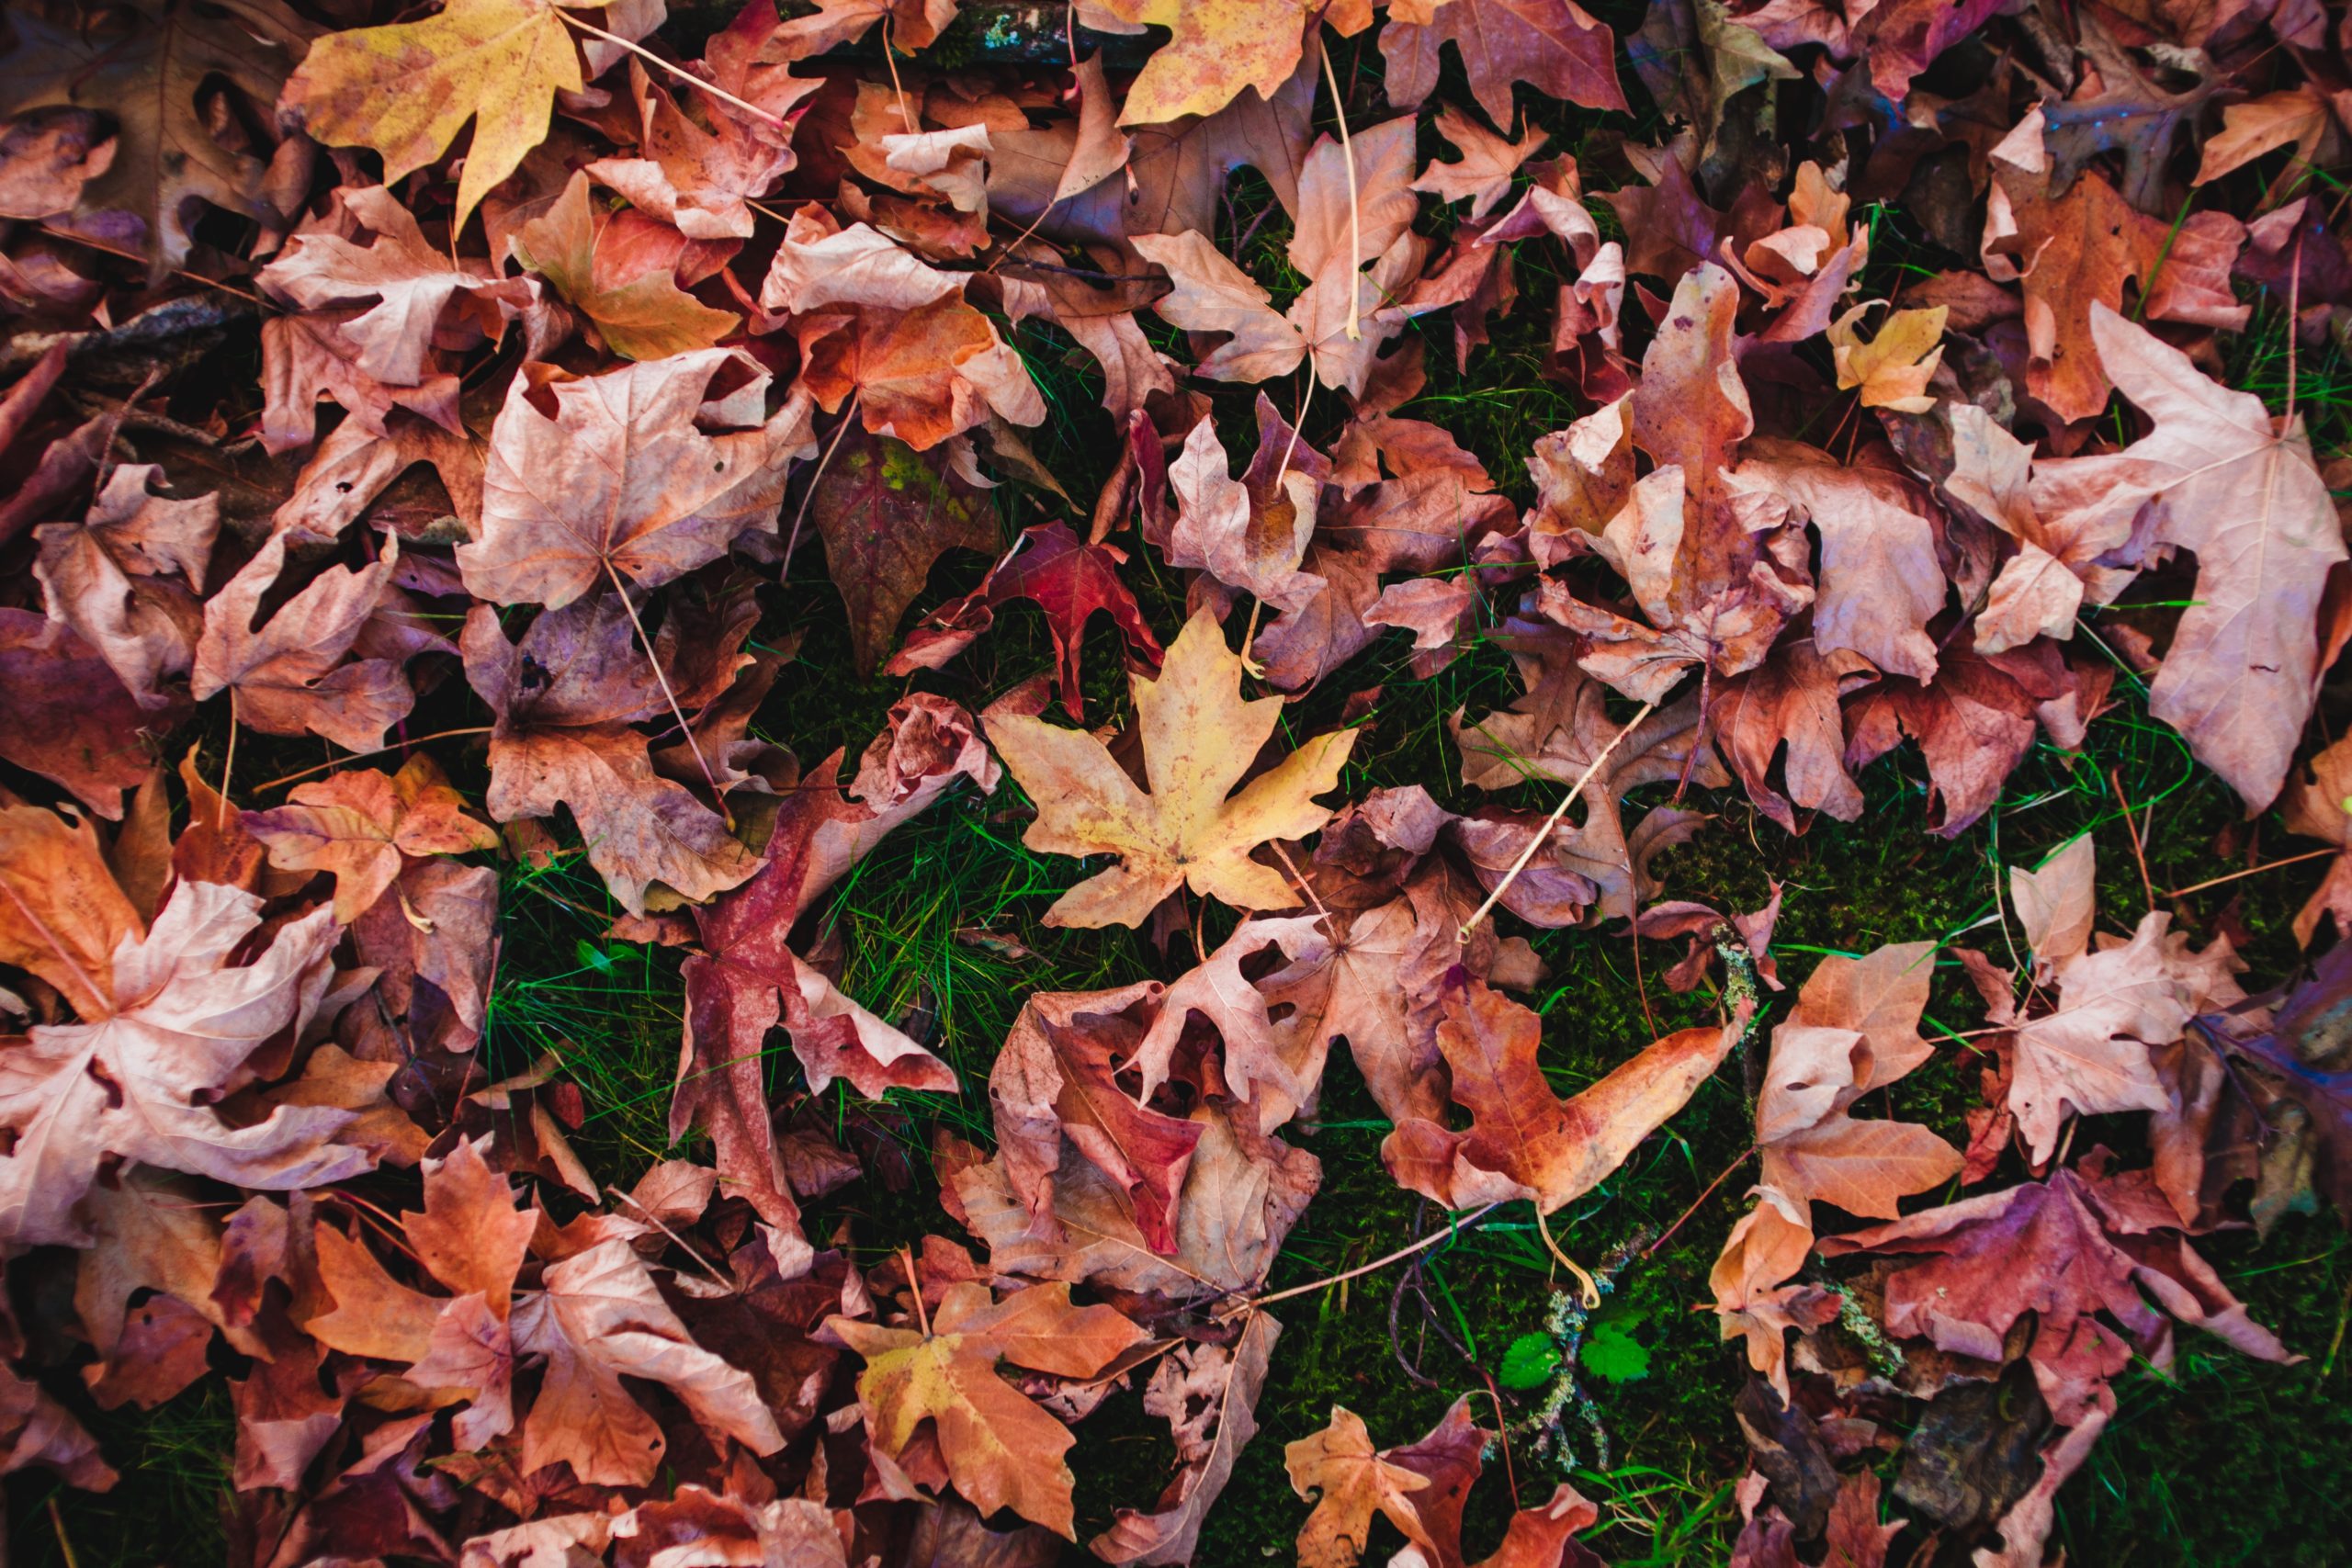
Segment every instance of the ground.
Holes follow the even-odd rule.
[[[1719,820],[1658,862],[1671,896],[1745,910],[1786,884],[1775,952],[1792,983],[1821,955],[1925,938],[2007,954],[1993,897],[1999,873],[2096,827],[2106,923],[2128,926],[2148,897],[2292,851],[2273,818],[2247,825],[2229,791],[2147,714],[2128,673],[2081,756],[2037,750],[1983,821],[1949,841],[1928,833],[1922,766],[1907,749],[1869,770],[1863,817],[1790,838],[1730,792],[1707,802]],[[2225,1233],[2198,1244],[2254,1312],[2307,1361],[2262,1366],[2187,1332],[2173,1367],[2137,1366],[2118,1383],[2122,1412],[2062,1502],[2058,1539],[2076,1564],[2268,1564],[2341,1561],[2347,1506],[2337,1470],[2352,1441],[2343,1339],[2352,1298],[2352,1247],[2334,1216],[2290,1215],[2267,1237]],[[964,1078],[964,1096],[898,1096],[886,1131],[910,1179],[901,1192],[871,1177],[808,1217],[868,1262],[931,1230],[953,1235],[927,1165],[934,1126],[986,1138],[984,1082],[994,1050],[1029,991],[1103,987],[1182,968],[1131,933],[1049,931],[1038,918],[1080,868],[1022,850],[1023,803],[1010,781],[991,798],[966,787],[892,836],[840,892],[831,913],[853,996],[929,1039]],[[1611,1464],[1570,1473],[1610,1524],[1590,1544],[1614,1564],[1725,1562],[1745,1449],[1731,1410],[1743,1366],[1705,1310],[1707,1270],[1745,1200],[1740,1170],[1685,1213],[1747,1145],[1749,1109],[1733,1065],[1555,1231],[1581,1260],[1682,1223],[1621,1277],[1613,1337],[1648,1353],[1616,1359],[1628,1380],[1587,1379],[1611,1438]],[[1283,1562],[1306,1509],[1282,1473],[1282,1446],[1323,1426],[1336,1403],[1358,1412],[1383,1443],[1410,1441],[1466,1393],[1490,1426],[1489,1381],[1511,1340],[1543,1324],[1554,1282],[1526,1211],[1503,1209],[1477,1232],[1433,1249],[1402,1303],[1396,1269],[1287,1302],[1256,1443],[1244,1456],[1202,1542],[1203,1564]],[[578,1144],[593,1170],[617,1182],[667,1153],[666,1107],[680,1022],[676,955],[604,939],[613,910],[598,880],[561,864],[512,872],[490,1047],[499,1072],[554,1052],[589,1103]],[[232,1426],[225,1387],[212,1378],[159,1411],[91,1422],[125,1483],[107,1498],[59,1491],[25,1475],[9,1486],[16,1561],[28,1568],[217,1562]],[[1570,1092],[1657,1033],[1709,1014],[1706,997],[1675,998],[1657,978],[1678,949],[1644,943],[1600,927],[1531,934],[1547,964],[1545,1067]],[[1448,805],[1468,804],[1444,720],[1501,705],[1516,692],[1505,658],[1487,647],[1428,682],[1414,682],[1394,634],[1300,708],[1302,729],[1333,717],[1348,693],[1383,688],[1342,790],[1419,783]],[[1272,1285],[1305,1283],[1379,1256],[1445,1222],[1392,1184],[1375,1158],[1384,1127],[1344,1054],[1334,1055],[1317,1122],[1288,1133],[1324,1161],[1324,1187],[1290,1239]],[[1521,309],[1458,375],[1443,320],[1430,324],[1430,389],[1407,412],[1453,429],[1521,502],[1528,446],[1584,410],[1540,373],[1552,280],[1524,265]],[[763,713],[764,731],[811,764],[838,746],[856,755],[910,682],[854,679],[835,592],[808,559],[769,598],[765,639],[806,635]],[[2300,958],[2288,921],[2319,872],[2307,864],[2157,902],[2202,941],[2225,927],[2242,938],[2254,987],[2286,980]],[[1035,322],[1017,335],[1054,408],[1035,449],[1082,506],[1104,477],[1110,446],[1090,363]],[[1081,1428],[1078,1496],[1081,1540],[1122,1505],[1147,1506],[1170,1469],[1170,1442],[1128,1390]],[[911,682],[978,703],[1048,666],[1052,649],[1035,607],[1015,604],[952,676]],[[2352,369],[2334,347],[2299,356],[2297,398],[2324,458],[2352,433]],[[1976,1087],[1963,1043],[1894,1089],[1894,1111],[1955,1136]],[[2266,299],[2233,351],[2232,383],[2287,402],[2284,310]],[[1467,1540],[1474,1558],[1497,1540],[1511,1483],[1531,1502],[1559,1478],[1521,1447],[1482,1485]],[[1896,210],[1876,209],[1866,297],[1938,261]],[[1102,622],[1087,646],[1090,719],[1123,709],[1118,649]],[[1183,590],[1138,549],[1133,578],[1157,628],[1173,635]],[[1979,1015],[1948,957],[1928,1012],[1935,1030],[1966,1031]],[[413,729],[481,722],[456,682],[425,699]],[[986,562],[957,555],[935,572],[927,604],[969,589]],[[1056,513],[1034,491],[1001,492],[1007,532]],[[1261,226],[1249,255],[1262,280],[1279,276],[1280,222]],[[1248,391],[1219,396],[1229,445],[1247,451]],[[1248,228],[1267,197],[1245,178],[1232,202],[1233,232]],[[1593,117],[1540,118],[1574,152]],[[270,773],[260,756],[239,760],[240,797]],[[1308,413],[1308,437],[1329,433],[1331,407]],[[2331,735],[2346,714],[2340,692],[2323,712]],[[1506,801],[1547,807],[1548,784]],[[2146,883],[2128,844],[2143,831]],[[842,1085],[822,1109],[843,1119]]]

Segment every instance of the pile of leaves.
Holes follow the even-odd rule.
[[[2196,1237],[2352,1199],[2352,946],[2249,990],[2230,933],[2098,930],[2088,837],[2001,884],[2000,943],[1885,945],[1781,978],[1775,918],[1669,897],[1655,862],[1750,806],[1768,868],[1821,816],[1853,821],[1871,767],[1925,769],[1923,832],[1962,834],[2037,746],[2072,754],[2120,700],[2169,727],[2253,815],[2352,852],[2352,744],[2313,733],[2324,676],[2352,633],[2344,525],[2301,419],[2220,376],[2256,306],[2285,312],[2289,355],[2342,354],[2352,333],[2352,232],[2344,219],[2352,17],[2316,0],[2172,6],[2014,0],[1660,1],[1612,28],[1565,0],[1012,6],[538,0],[17,0],[5,7],[0,554],[0,1414],[6,1460],[100,1491],[118,1479],[84,1418],[224,1380],[237,1419],[227,1535],[238,1563],[1045,1563],[1076,1536],[1071,1427],[1120,1398],[1169,1425],[1176,1469],[1083,1544],[1108,1563],[1185,1563],[1247,1446],[1283,1328],[1268,1273],[1326,1174],[1299,1143],[1341,1043],[1383,1117],[1386,1175],[1461,1224],[1526,1213],[1561,1271],[1555,1332],[1572,1344],[1611,1279],[1564,1216],[1730,1063],[1753,1109],[1753,1189],[1713,1272],[1713,1309],[1747,1359],[1739,1563],[2038,1562],[2130,1364],[2167,1365],[2182,1325],[2260,1359],[2290,1359],[2198,1252]],[[1168,977],[1028,996],[978,1083],[849,993],[825,909],[886,834],[938,810],[982,810],[1064,870],[1046,926],[1144,931]],[[593,1168],[566,1063],[496,1057],[503,872],[576,861],[604,887],[609,941],[680,950],[667,1158]],[[1574,1358],[1539,1345],[1515,1386],[1561,1376],[1540,1410],[1464,1398],[1418,1440],[1339,1409],[1287,1453],[1303,1565],[1349,1568],[1386,1519],[1421,1566],[1465,1564],[1464,1512],[1489,1459],[1521,1446],[1494,1568],[1592,1563],[1597,1506],[1529,1461],[1560,1450]],[[1611,1071],[1565,1098],[1545,1073],[1535,931],[1688,942],[1666,986],[1715,997],[1712,1020],[1612,1047]],[[1370,650],[1394,632],[1418,681],[1499,647],[1519,694],[1449,724],[1450,778],[1360,788]],[[857,761],[796,758],[779,588],[822,558],[847,660],[906,684]],[[1580,414],[1497,472],[1415,401],[1532,315],[1544,378]],[[886,1134],[923,1094],[974,1108],[925,1145],[942,1212],[896,1251],[803,1211],[906,1155]],[[1897,1120],[1884,1089],[1941,1055],[1982,1080],[1963,1128]],[[980,659],[1002,615],[1043,614],[1053,669],[1000,690]],[[2352,854],[2337,853],[2296,931],[2352,933]],[[1922,1023],[1939,963],[1982,995],[1982,1027]],[[1533,784],[1556,808],[1442,802]]]

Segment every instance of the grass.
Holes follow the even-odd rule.
[[[2098,835],[2103,923],[2127,928],[2147,903],[2125,834],[2143,830],[2147,879],[2161,891],[2279,850],[2275,824],[2245,824],[2233,797],[2156,721],[2128,672],[2080,757],[2038,747],[1982,822],[1948,841],[1925,831],[1926,775],[1907,747],[1868,772],[1864,816],[1791,839],[1730,792],[1706,803],[1719,820],[1657,863],[1673,896],[1745,910],[1786,883],[1777,949],[1792,992],[1817,955],[1926,938],[2012,960],[1994,895],[1998,877],[2086,831]],[[2337,1561],[2347,1506],[2335,1472],[2352,1437],[2342,1341],[2352,1294],[2352,1248],[2333,1218],[2291,1215],[2267,1239],[2228,1232],[2198,1244],[2259,1317],[2310,1361],[2283,1369],[2249,1362],[2188,1333],[2168,1371],[2138,1366],[2119,1382],[2120,1416],[2061,1504],[2057,1538],[2076,1563],[2239,1564]],[[811,942],[839,957],[849,994],[925,1040],[958,1070],[963,1095],[900,1095],[865,1127],[898,1144],[916,1179],[901,1191],[869,1179],[810,1209],[812,1236],[842,1224],[865,1261],[930,1231],[952,1233],[927,1166],[934,1130],[986,1139],[986,1072],[1023,998],[1037,990],[1097,989],[1182,969],[1135,933],[1048,931],[1039,918],[1080,868],[1022,848],[1023,802],[1011,782],[992,797],[965,786],[888,838],[838,889]],[[1708,1267],[1745,1201],[1738,1172],[1698,1201],[1747,1145],[1749,1108],[1730,1069],[1555,1229],[1580,1259],[1684,1222],[1619,1281],[1648,1370],[1623,1382],[1587,1380],[1611,1440],[1611,1463],[1568,1477],[1603,1507],[1602,1557],[1616,1564],[1721,1564],[1740,1523],[1730,1492],[1746,1453],[1731,1408],[1743,1370],[1702,1305]],[[1463,1394],[1493,1424],[1489,1374],[1512,1339],[1542,1325],[1555,1280],[1522,1207],[1426,1252],[1417,1271],[1393,1269],[1291,1301],[1250,1447],[1202,1540],[1202,1563],[1283,1561],[1306,1506],[1290,1493],[1281,1452],[1345,1404],[1385,1442],[1410,1441]],[[676,953],[607,940],[614,909],[598,878],[575,855],[504,874],[503,940],[488,1043],[494,1072],[555,1055],[588,1105],[574,1143],[592,1172],[619,1184],[668,1153],[667,1103],[681,1021]],[[97,1416],[90,1424],[126,1482],[107,1498],[64,1493],[27,1473],[8,1485],[15,1560],[28,1565],[209,1564],[228,1551],[219,1516],[234,1427],[225,1387],[211,1378],[153,1413]],[[768,637],[806,634],[763,716],[807,764],[844,747],[852,761],[909,686],[949,690],[976,707],[1052,661],[1043,617],[1019,604],[942,679],[857,680],[834,591],[806,566],[769,604]],[[1407,412],[1445,425],[1522,502],[1529,446],[1585,410],[1541,373],[1548,344],[1549,246],[1521,246],[1521,304],[1461,372],[1446,320],[1422,321],[1430,385]],[[1483,645],[1430,681],[1414,681],[1393,635],[1299,705],[1302,729],[1330,721],[1351,693],[1381,688],[1342,789],[1421,784],[1446,804],[1467,805],[1445,721],[1504,705],[1517,692],[1507,658]],[[1323,1279],[1443,1224],[1378,1167],[1384,1123],[1344,1052],[1332,1059],[1317,1121],[1284,1132],[1322,1159],[1325,1181],[1272,1273],[1277,1289]],[[1552,973],[1543,996],[1546,1072],[1569,1093],[1657,1032],[1702,1018],[1708,1006],[1657,984],[1672,951],[1595,929],[1529,933]],[[2338,344],[2290,356],[2280,304],[2259,299],[2247,332],[2225,340],[2230,382],[2302,411],[2324,457],[2352,436],[2352,373]],[[1113,455],[1091,363],[1051,326],[1029,321],[1013,335],[1052,411],[1031,445],[1083,507]],[[1125,1392],[1087,1423],[1078,1458],[1080,1538],[1157,1494],[1173,1458],[1166,1431]],[[2299,958],[2287,925],[2317,865],[2252,877],[2174,904],[2197,940],[2237,932],[2257,984],[2287,976]],[[1895,1088],[1891,1110],[1953,1135],[1976,1095],[1973,1069],[1956,1048]],[[1511,1497],[1542,1498],[1559,1476],[1521,1449],[1491,1464],[1468,1517],[1473,1558],[1494,1546]],[[1876,208],[1866,296],[1951,264],[1894,208]],[[1559,151],[1589,155],[1634,121],[1522,101]],[[1090,723],[1125,711],[1119,648],[1100,623],[1086,642]],[[1182,620],[1182,585],[1138,549],[1131,577],[1163,637]],[[1947,953],[1928,1007],[1931,1027],[1960,1032],[1982,1016]],[[1259,225],[1244,259],[1270,285],[1292,287],[1280,217]],[[2146,623],[2183,585],[2154,578],[2086,630]],[[1215,412],[1237,458],[1250,449],[1253,389],[1216,391]],[[1008,531],[1061,512],[1050,499],[1014,486],[999,492]],[[985,563],[954,557],[936,571],[924,608],[972,586]],[[444,688],[418,716],[418,728],[480,722],[461,694]],[[1272,193],[1245,175],[1228,207],[1237,232],[1266,209]],[[1357,40],[1337,61],[1367,103],[1377,62]],[[1306,421],[1311,440],[1332,429],[1338,400],[1319,396]],[[2136,1153],[2128,1118],[2085,1129]],[[480,787],[479,752],[449,758],[461,784]],[[1506,805],[1549,806],[1548,784],[1504,794]],[[770,1069],[779,1097],[797,1077],[783,1051]],[[256,779],[277,752],[258,746],[239,773]],[[1368,1561],[1402,1544],[1379,1524]],[[1450,60],[1439,100],[1464,97]],[[2345,705],[2331,694],[2322,721],[2339,729]],[[1296,386],[1267,389],[1287,413]],[[844,1087],[823,1108],[846,1121]],[[1173,333],[1145,323],[1180,358]]]

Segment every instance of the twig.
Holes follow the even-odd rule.
[[[787,133],[793,129],[787,119],[749,102],[641,47],[637,43],[582,20],[560,8],[553,13],[569,26],[615,45],[707,94]]]
[[[2142,880],[2148,908],[2154,910],[2156,901],[2144,854],[2139,825],[2133,816],[2130,803],[2120,785],[2119,770],[2111,765],[2108,772],[2108,780],[2125,819],[2128,836]]]
[[[603,562],[670,707],[710,790],[719,814],[730,833],[736,826],[723,790],[718,785],[641,622],[609,557]]]
[[[1758,1145],[1751,1145],[1713,1179],[1668,1228],[1644,1250],[1643,1256],[1646,1257],[1671,1237],[1679,1228],[1731,1175],[1758,1152]]]
[[[237,686],[233,682],[228,686],[229,709],[229,730],[224,757],[223,772],[215,814],[214,832],[219,833],[224,830],[238,731],[237,712]]]
[[[1334,115],[1338,125],[1345,166],[1350,207],[1351,258],[1347,271],[1349,290],[1346,336],[1351,342],[1361,340],[1358,309],[1362,268],[1363,262],[1358,182],[1343,98],[1328,51],[1317,38],[1317,51],[1334,101]]]
[[[629,1204],[691,1258],[713,1281],[729,1293],[738,1293],[740,1287],[719,1274],[708,1259],[662,1221],[660,1216],[633,1196],[607,1184],[605,1190],[612,1197]]]
[[[460,736],[493,733],[493,726],[473,726],[458,728],[406,739],[388,745],[356,752],[252,786],[257,791],[273,789],[319,773],[327,772],[362,759],[420,745],[426,741]]]
[[[1531,861],[1537,848],[1547,840],[1566,813],[1603,764],[1634,728],[1638,727],[1657,706],[1656,699],[1645,703],[1635,716],[1597,754],[1538,831],[1531,839],[1497,886],[1460,930],[1458,940],[1464,942]]]
[[[1335,940],[1338,935],[1338,928],[1332,921],[1329,911],[1307,881],[1297,869],[1279,840],[1267,840],[1296,886],[1305,895]]]
[[[839,445],[859,412],[860,394],[853,396],[814,469],[797,512],[794,525],[787,540],[779,571],[779,585],[788,582],[792,560],[815,490]]]
[[[68,1536],[56,1496],[53,1493],[47,1500],[47,1508],[64,1563],[66,1568],[79,1568],[77,1556]]]
[[[1215,1315],[1223,1322],[1272,1303],[1328,1288],[1379,1269],[1420,1252],[1442,1241],[1462,1234],[1501,1205],[1501,1200],[1489,1203],[1429,1236],[1337,1275],[1261,1296],[1246,1298],[1221,1310]]]
[[[2306,852],[2246,868],[2183,887],[2167,890],[2164,897],[2176,898],[2282,867],[2341,852],[2338,849],[2329,848]]]

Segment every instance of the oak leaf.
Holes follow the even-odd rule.
[[[1935,400],[1927,393],[1928,384],[1941,363],[1943,333],[1950,310],[1944,306],[1893,311],[1868,343],[1861,340],[1856,323],[1871,306],[1868,303],[1852,308],[1830,325],[1826,334],[1832,347],[1838,388],[1858,389],[1858,401],[1864,407],[1883,407],[1905,412],[1924,413],[1934,406]]]
[[[1259,1432],[1254,1411],[1268,1372],[1271,1352],[1283,1326],[1270,1312],[1260,1309],[1245,1317],[1238,1342],[1230,1348],[1212,1344],[1181,1346],[1155,1369],[1143,1396],[1146,1413],[1166,1416],[1174,1433],[1181,1470],[1150,1513],[1121,1506],[1110,1528],[1088,1544],[1099,1558],[1118,1565],[1184,1564],[1192,1560],[1206,1515],[1227,1483],[1238,1455]]]
[[[1062,1457],[1076,1440],[1065,1427],[998,1376],[1000,1359],[1060,1377],[1089,1379],[1148,1336],[1110,1306],[1074,1306],[1065,1285],[1034,1285],[996,1302],[984,1285],[951,1285],[926,1330],[889,1327],[840,1316],[828,1319],[824,1332],[865,1359],[857,1391],[870,1441],[879,1453],[895,1459],[932,1422],[949,1477],[956,1488],[984,1516],[1005,1506],[1074,1540],[1073,1478]]]
[[[1233,789],[1280,723],[1283,698],[1241,699],[1243,660],[1227,649],[1216,618],[1204,609],[1186,623],[1157,679],[1131,676],[1149,790],[1138,788],[1099,740],[1083,732],[1060,729],[1035,717],[1005,715],[990,724],[990,739],[1040,813],[1023,839],[1032,850],[1079,856],[1110,852],[1121,863],[1066,892],[1044,916],[1048,926],[1139,926],[1160,901],[1182,886],[1245,909],[1281,909],[1299,902],[1282,874],[1251,859],[1253,850],[1269,840],[1295,840],[1317,829],[1331,814],[1310,798],[1334,786],[1354,741],[1353,730],[1317,735],[1238,793]]]

